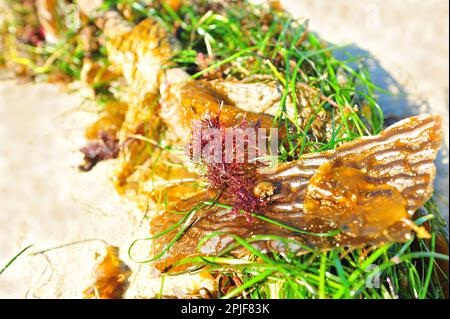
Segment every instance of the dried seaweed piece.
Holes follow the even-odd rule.
[[[128,287],[128,279],[131,275],[131,271],[127,265],[119,258],[119,247],[108,246],[106,250],[106,255],[96,268],[94,273],[95,277],[95,282],[88,288],[84,292],[85,298],[114,299],[121,299]]]
[[[305,154],[300,160],[283,164],[267,174],[262,170],[259,175],[259,181],[279,184],[279,192],[271,197],[269,206],[271,211],[289,213],[303,209],[303,200],[309,181],[316,173],[321,165],[327,162],[334,161],[340,165],[357,169],[368,175],[370,181],[379,185],[389,185],[398,190],[407,201],[407,210],[410,216],[429,199],[433,191],[433,182],[436,170],[433,162],[440,147],[442,138],[441,121],[440,116],[424,115],[408,118],[389,127],[377,136],[363,137],[345,144],[334,150],[319,153]]]
[[[85,146],[80,149],[84,156],[84,163],[79,166],[80,171],[90,171],[98,162],[110,159],[116,158],[119,152],[119,145],[118,141],[111,132],[101,131],[97,140],[92,142]]]
[[[422,115],[404,120],[390,127],[378,136],[361,138],[332,151],[305,155],[300,160],[282,165],[274,171],[260,171],[256,188],[271,185],[275,186],[268,192],[254,192],[263,195],[269,203],[260,212],[262,219],[258,218],[250,224],[243,215],[230,214],[228,209],[216,205],[192,214],[185,224],[186,229],[182,235],[156,264],[157,268],[163,271],[178,271],[190,265],[174,266],[182,259],[200,254],[207,255],[216,255],[233,242],[233,236],[248,238],[255,235],[274,235],[295,240],[288,245],[281,240],[258,241],[254,244],[267,251],[283,251],[287,249],[302,252],[312,249],[319,250],[342,246],[356,247],[365,245],[408,240],[412,229],[419,231],[419,236],[426,236],[426,232],[414,226],[408,218],[431,197],[435,168],[433,163],[442,140],[441,123],[439,116]],[[182,216],[166,212],[153,220],[152,229],[157,233],[180,221]],[[211,201],[214,196],[205,192],[191,199],[178,203],[174,208],[179,211],[189,211],[198,203]],[[323,198],[316,197],[318,190],[327,191],[334,185],[343,188],[348,194],[343,197],[339,194],[327,194],[331,209],[324,209]],[[155,240],[153,252],[159,251],[170,243],[177,230]],[[371,197],[362,201],[362,206],[348,204],[348,196]],[[197,247],[201,239],[215,232],[224,233],[206,241],[198,252]],[[336,174],[350,174],[344,178],[332,176]],[[375,205],[381,205],[387,209],[377,211]],[[221,201],[227,203],[227,196],[223,193]],[[323,178],[327,180],[324,186],[319,181]],[[270,219],[276,223],[267,222],[263,219]],[[340,231],[331,237],[332,231]],[[307,203],[303,202],[308,193]],[[339,201],[347,205],[339,205]]]
[[[123,19],[118,12],[108,11],[96,21],[96,25],[103,31],[107,41],[108,58],[115,72],[122,75],[128,87],[124,99],[128,104],[127,110],[121,122],[117,136],[121,144],[119,167],[116,174],[115,183],[118,191],[122,193],[128,193],[128,190],[137,191],[148,180],[144,177],[150,175],[141,173],[145,170],[145,163],[152,163],[152,154],[158,149],[154,145],[145,141],[131,138],[132,135],[140,135],[144,138],[159,142],[164,127],[158,115],[159,107],[158,103],[160,86],[167,79],[166,72],[173,73],[163,67],[170,65],[170,58],[178,47],[176,41],[158,21],[150,18],[144,20],[135,26]],[[179,79],[184,77],[184,72],[176,72]],[[140,132],[142,127],[146,128],[144,132]]]
[[[147,18],[133,28],[119,17],[117,12],[108,12],[105,16],[105,20],[103,28],[105,34],[109,39],[107,43],[108,55],[109,60],[119,73],[122,73],[135,97],[130,104],[126,116],[123,128],[123,134],[135,131],[136,125],[150,119],[155,109],[149,106],[157,103],[160,86],[163,80],[166,70],[162,67],[171,65],[170,59],[178,47],[178,43],[156,19]]]

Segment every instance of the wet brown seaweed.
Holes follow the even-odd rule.
[[[131,274],[131,270],[129,268],[119,257],[119,248],[112,246],[108,246],[106,252],[104,259],[98,264],[95,270],[95,280],[93,284],[84,291],[85,298],[114,299],[122,299],[125,292],[128,287],[128,279]]]
[[[189,265],[175,267],[176,263],[185,258],[200,255],[217,255],[234,241],[233,235],[248,239],[256,235],[280,236],[296,241],[287,247],[285,242],[277,240],[259,241],[254,244],[265,251],[284,251],[288,249],[300,252],[325,249],[342,246],[354,247],[396,241],[404,241],[411,237],[411,230],[416,230],[419,236],[426,237],[427,231],[415,226],[409,217],[428,200],[432,193],[435,168],[433,163],[442,140],[441,121],[438,116],[422,115],[398,122],[377,136],[360,138],[331,151],[306,155],[296,161],[281,165],[273,171],[259,171],[257,187],[262,183],[276,185],[276,191],[267,197],[268,203],[258,214],[262,217],[249,224],[244,215],[230,214],[230,210],[222,206],[212,205],[190,217],[185,231],[166,254],[156,262],[156,267],[162,271],[175,271],[183,269]],[[155,234],[180,221],[183,215],[165,212],[151,222]],[[205,192],[192,198],[178,203],[171,210],[187,212],[200,203],[212,201],[215,195]],[[153,254],[167,246],[175,234],[175,230],[155,240],[153,247]],[[327,191],[335,185],[335,192],[326,195],[329,204],[324,202],[324,198],[317,197],[317,189]],[[208,240],[197,250],[201,239],[216,232],[222,233]],[[227,195],[222,193],[221,202],[227,204]],[[344,178],[336,178],[336,174],[351,174]],[[353,195],[360,204],[349,203]],[[334,236],[323,235],[338,230]],[[324,177],[330,184],[320,182]],[[329,205],[330,209],[326,210],[325,205]],[[348,195],[342,197],[342,191]],[[267,218],[275,222],[267,222]]]

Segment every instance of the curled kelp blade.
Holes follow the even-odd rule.
[[[206,205],[200,210],[191,211],[193,207],[213,201],[212,196],[206,192],[174,205],[173,210],[187,212],[190,216],[164,212],[152,221],[152,232],[156,234],[174,225],[179,225],[165,235],[154,239],[153,254],[163,252],[155,266],[162,271],[175,271],[186,268],[189,264],[177,265],[181,260],[198,255],[217,255],[235,241],[236,237],[251,239],[266,236],[267,240],[258,240],[252,244],[267,251],[285,251],[304,252],[345,246],[352,247],[410,239],[412,229],[418,230],[409,219],[410,215],[427,201],[432,194],[435,171],[434,162],[442,136],[440,118],[436,116],[422,115],[404,120],[390,127],[378,136],[361,138],[328,152],[305,155],[300,160],[281,165],[274,171],[258,172],[259,181],[255,188],[255,193],[265,197],[269,204],[250,222],[244,214],[230,214],[230,209],[222,205]],[[339,191],[346,189],[352,191],[351,195],[364,197],[357,206],[347,205],[348,198],[340,194],[333,194],[324,185],[331,181],[331,186],[336,184]],[[323,198],[317,198],[316,190],[325,192],[332,209],[328,211],[323,205]],[[218,233],[204,242],[202,247],[198,247],[202,238]],[[305,210],[305,198],[311,200],[309,210]],[[266,186],[266,192],[256,191],[262,185]],[[333,205],[343,211],[337,216]],[[226,192],[219,199],[226,204]],[[316,199],[320,205],[313,206]],[[349,220],[349,225],[344,224],[344,220]]]
[[[334,223],[320,218],[299,213],[266,213],[259,215],[255,213],[251,223],[244,214],[231,214],[231,210],[220,205],[210,205],[211,197],[207,192],[193,198],[179,203],[172,209],[186,212],[187,215],[191,209],[200,203],[209,203],[203,209],[189,213],[193,215],[183,221],[185,215],[167,211],[154,218],[151,223],[152,234],[158,234],[173,226],[179,224],[180,225],[163,236],[154,239],[151,251],[152,256],[157,256],[164,252],[155,262],[155,267],[162,272],[175,272],[184,270],[195,265],[186,260],[198,256],[216,256],[235,243],[237,237],[246,240],[253,246],[264,252],[276,251],[281,252],[304,253],[344,246],[355,247],[370,244],[379,244],[392,241],[403,241],[410,238],[410,228],[401,222],[396,223],[388,228],[386,232],[376,237],[353,237],[339,231]],[[231,251],[238,254],[244,252],[240,244]],[[212,236],[199,245],[206,236]]]
[[[93,298],[104,299],[122,299],[127,289],[129,284],[128,280],[131,274],[130,268],[120,259],[118,247],[110,246],[106,246],[106,253],[102,261],[98,263],[94,271],[95,279],[91,286],[84,291],[84,297],[89,299]]]
[[[303,210],[303,201],[310,180],[324,163],[333,162],[340,166],[349,167],[359,170],[368,176],[369,181],[377,185],[388,185],[398,190],[407,202],[407,211],[411,215],[429,199],[433,191],[433,185],[436,169],[433,162],[441,144],[442,137],[441,120],[439,116],[425,114],[419,116],[408,118],[389,127],[377,136],[363,137],[347,143],[336,149],[330,151],[305,155],[299,160],[280,165],[274,170],[267,172],[261,171],[259,175],[259,182],[268,182],[276,186],[276,192],[269,199],[270,210],[274,212],[297,212]]]

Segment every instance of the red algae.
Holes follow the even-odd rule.
[[[120,148],[118,139],[110,133],[102,130],[99,134],[98,139],[88,143],[88,144],[80,149],[81,152],[84,156],[84,163],[79,166],[80,171],[89,171],[99,162],[106,160],[115,158],[118,156]]]
[[[191,142],[187,148],[191,159],[198,165],[204,168],[204,177],[209,181],[209,189],[214,192],[228,198],[233,206],[232,213],[236,214],[243,211],[250,220],[250,214],[259,211],[266,203],[265,199],[256,196],[253,190],[256,184],[256,174],[258,169],[264,167],[263,162],[256,160],[253,161],[249,160],[249,148],[254,146],[249,144],[249,136],[243,133],[243,152],[239,153],[237,150],[237,136],[236,132],[242,132],[248,128],[245,118],[238,127],[232,128],[227,128],[221,120],[219,112],[216,116],[208,115],[202,120],[199,129],[198,134],[194,133]],[[196,142],[198,144],[201,157],[197,158],[194,154],[194,149]],[[232,145],[226,145],[227,138],[226,134],[231,134],[232,138]],[[204,132],[214,132],[220,135],[214,137]],[[258,123],[250,129],[256,131],[259,125]],[[208,145],[212,145],[206,154],[204,152]],[[219,137],[219,143],[215,143],[214,139]],[[220,158],[214,158],[218,154]]]

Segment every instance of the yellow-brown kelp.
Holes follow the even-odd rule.
[[[422,115],[401,121],[390,127],[377,136],[360,138],[331,151],[305,155],[298,160],[281,165],[274,170],[267,172],[262,169],[257,173],[258,179],[254,192],[266,200],[267,204],[257,212],[255,220],[249,223],[244,214],[230,214],[230,209],[222,205],[204,204],[214,202],[214,195],[207,192],[174,205],[169,212],[163,213],[152,221],[152,231],[156,234],[179,223],[179,227],[155,240],[153,251],[154,255],[163,250],[168,250],[157,262],[157,267],[162,271],[183,269],[186,265],[176,267],[177,261],[199,255],[216,255],[234,242],[233,235],[248,239],[256,235],[279,236],[294,240],[287,248],[284,242],[273,240],[255,242],[267,251],[291,249],[304,252],[345,246],[352,247],[396,241],[404,241],[410,238],[411,229],[420,237],[429,237],[427,231],[413,223],[409,217],[432,196],[435,171],[434,160],[442,140],[441,121],[438,116]],[[226,190],[220,196],[220,204],[230,204]],[[222,233],[204,242],[198,247],[202,239],[216,232]],[[190,216],[184,221],[185,215],[176,215],[172,211],[189,212]],[[262,193],[258,191],[262,184],[270,191]],[[176,241],[172,241],[182,228]],[[196,209],[200,204],[203,209]]]

